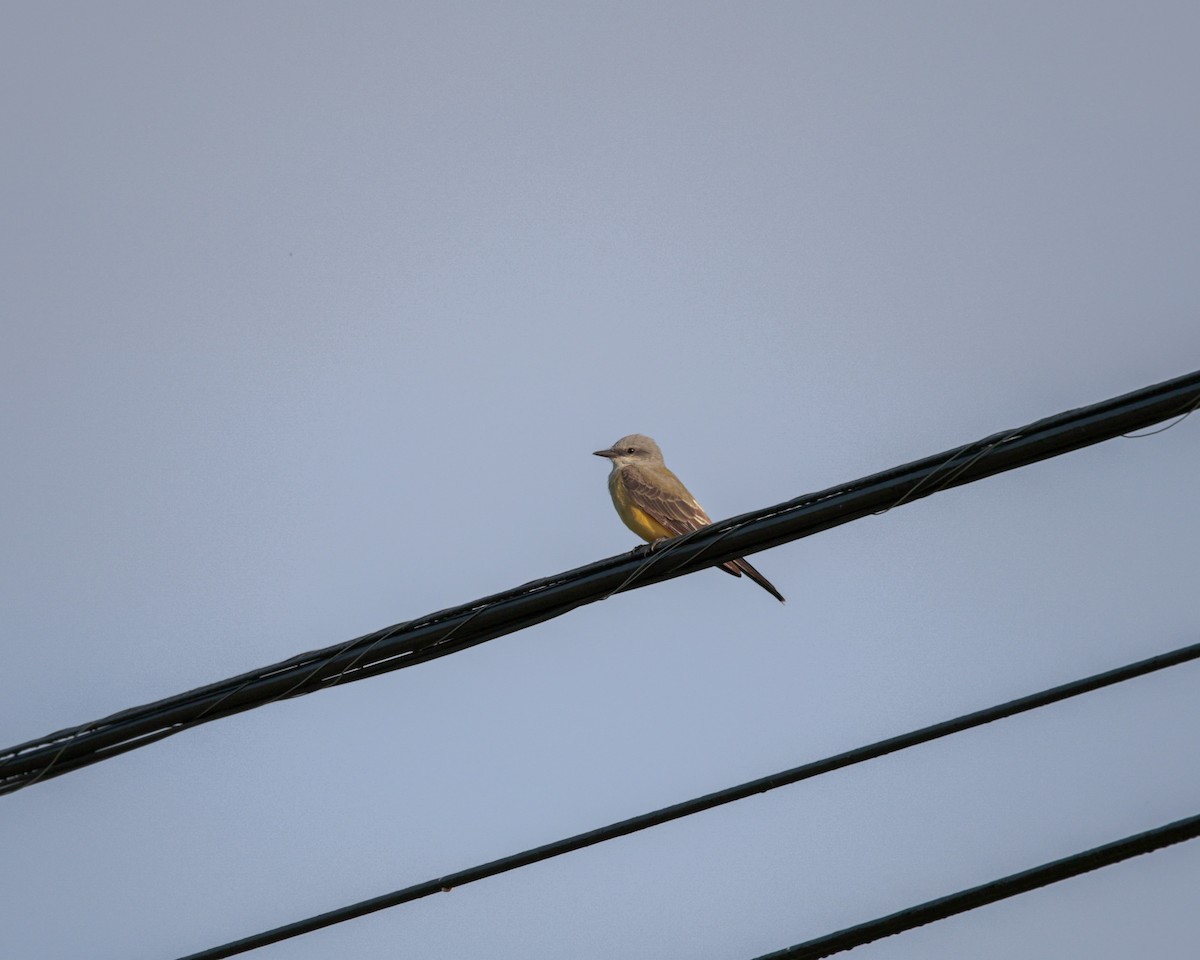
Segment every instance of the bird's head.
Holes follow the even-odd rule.
[[[609,458],[616,467],[637,463],[662,463],[662,453],[655,441],[649,437],[641,434],[631,434],[620,439],[608,449],[595,451],[594,455]]]

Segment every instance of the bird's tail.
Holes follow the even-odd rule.
[[[743,573],[782,603],[785,599],[779,591],[755,568],[747,560],[739,558],[723,564],[721,568],[735,576],[740,577]]]

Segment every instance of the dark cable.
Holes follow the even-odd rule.
[[[1125,395],[1067,412],[868,477],[729,519],[673,540],[651,556],[623,554],[392,627],[151,703],[0,750],[0,793],[8,793],[217,718],[444,656],[560,615],[620,591],[641,587],[772,547],[957,486],[1081,448],[1176,416],[1200,402],[1199,371]]]
[[[1178,649],[854,749],[512,855],[333,910],[190,955],[181,960],[218,960],[464,885],[759,794],[950,735],[1200,658],[1200,642]]]
[[[1200,814],[1198,814],[1027,870],[934,900],[781,950],[760,956],[754,960],[815,960],[989,904],[1180,842],[1200,837]]]

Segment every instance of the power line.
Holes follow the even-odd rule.
[[[857,748],[541,846],[336,909],[190,955],[181,960],[219,960],[355,918],[461,886],[779,788],[1025,712],[1200,658],[1200,642],[1178,649]]]
[[[855,481],[726,520],[675,540],[652,554],[624,554],[537,581],[218,682],[0,750],[0,794],[89,765],[200,724],[273,702],[424,662],[514,632],[617,593],[655,583],[800,538],[958,486],[1097,443],[1184,414],[1200,406],[1200,371],[1124,395],[1063,413]]]
[[[1180,842],[1200,837],[1200,813],[1174,822],[934,900],[772,953],[760,956],[754,960],[815,960],[989,904]]]

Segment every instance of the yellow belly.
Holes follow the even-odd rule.
[[[661,538],[674,536],[671,532],[643,510],[631,502],[618,473],[611,476],[609,486],[614,505],[621,519],[629,529],[648,542],[652,542]]]

